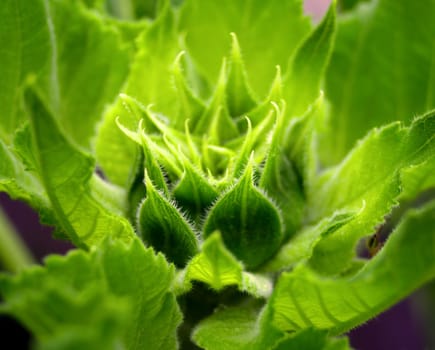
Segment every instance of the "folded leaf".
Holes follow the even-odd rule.
[[[285,244],[280,249],[278,253],[266,264],[262,270],[271,271],[279,271],[293,266],[300,262],[308,260],[312,255],[314,248],[319,241],[346,225],[353,220],[355,220],[364,208],[363,208],[358,212],[339,212],[335,213],[329,217],[322,220],[316,225],[306,227],[301,230]]]
[[[282,275],[279,280],[271,300],[274,311],[274,324],[283,331],[295,331],[311,327],[319,329],[330,330],[334,334],[340,334],[368,320],[389,307],[428,281],[435,277],[435,231],[433,223],[435,219],[435,202],[433,201],[422,208],[409,211],[401,223],[394,231],[381,251],[353,276],[341,278],[325,278],[320,276],[303,266]]]
[[[365,202],[365,207],[356,220],[345,226],[323,240],[316,246],[311,263],[318,271],[334,274],[345,268],[354,254],[354,247],[359,239],[374,233],[375,227],[383,222],[385,216],[389,214],[392,208],[396,204],[401,191],[406,191],[405,184],[400,182],[402,170],[426,161],[433,162],[433,155],[435,151],[435,113],[429,113],[417,119],[408,127],[404,127],[399,123],[394,123],[380,129],[376,129],[367,135],[341,164],[324,172],[318,179],[317,183],[310,189],[309,200],[310,204],[308,213],[310,222],[314,222],[336,210],[358,210]]]
[[[126,241],[131,240],[134,235],[132,227],[126,219],[107,210],[91,193],[91,178],[94,171],[94,162],[92,158],[75,147],[67,140],[45,105],[33,91],[28,89],[25,97],[29,115],[34,143],[33,150],[38,163],[37,173],[43,184],[57,218],[64,231],[76,246],[89,247],[99,243],[107,237],[118,237]]]

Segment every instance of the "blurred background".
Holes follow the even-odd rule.
[[[387,349],[402,350],[435,350],[435,324],[433,324],[435,308],[435,282],[432,282],[389,310],[349,333],[351,345],[356,350],[383,350]],[[73,248],[68,242],[56,240],[51,236],[52,228],[40,224],[38,216],[32,209],[25,204],[11,199],[5,193],[0,193],[0,224],[4,227],[9,223],[20,235],[23,245],[28,247],[31,259],[40,264],[46,255],[54,253],[63,254]],[[3,339],[13,339],[13,349],[28,349],[31,336],[16,321],[4,316],[0,316],[0,333]],[[328,6],[331,0],[305,0],[305,11],[312,16],[314,21],[319,21]],[[353,6],[356,0],[342,0],[343,8]]]

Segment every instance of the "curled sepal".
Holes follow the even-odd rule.
[[[158,251],[164,253],[169,260],[179,267],[183,267],[191,257],[192,257],[198,252],[198,242],[195,234],[191,226],[175,206],[158,191],[153,184],[147,173],[145,175],[145,182],[147,193],[146,198],[141,205],[138,212],[138,230],[143,240],[152,246]]]
[[[225,244],[232,253],[245,264],[248,269],[255,269],[265,262],[274,255],[280,246],[283,234],[280,215],[278,210],[274,204],[259,190],[253,185],[253,161],[252,157],[247,166],[244,173],[236,185],[220,198],[211,210],[206,220],[204,227],[204,234],[206,237],[216,230],[220,231]]]
[[[144,168],[151,180],[156,186],[158,190],[162,191],[169,198],[169,192],[166,183],[165,178],[159,163],[155,157],[150,146],[150,140],[143,131],[140,134],[142,145],[144,160]]]
[[[255,107],[257,103],[253,97],[253,93],[250,88],[247,79],[246,69],[245,69],[239,44],[235,33],[231,33],[232,41],[232,48],[229,63],[229,69],[226,87],[227,100],[227,104],[230,115],[234,118],[242,115]]]
[[[191,218],[198,222],[204,213],[212,204],[218,196],[218,192],[214,186],[210,184],[200,170],[191,165],[188,159],[181,154],[183,161],[184,171],[181,179],[173,190],[172,193],[177,202],[183,209],[187,211]]]

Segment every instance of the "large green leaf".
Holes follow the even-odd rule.
[[[50,20],[47,14],[47,5],[45,0],[35,0],[30,7],[27,0],[6,0],[1,2],[0,11],[1,20],[0,27],[0,125],[0,137],[8,143],[12,142],[12,134],[23,120],[23,116],[20,106],[20,99],[24,82],[28,74],[40,74],[51,61],[53,54],[51,43],[53,36]]]
[[[93,12],[85,10],[78,2],[68,2],[60,0],[49,0],[51,17],[56,40],[53,44],[56,51],[56,59],[54,71],[57,75],[58,83],[58,91],[59,105],[54,110],[63,127],[77,144],[89,148],[92,140],[96,133],[96,127],[102,118],[104,109],[116,98],[127,76],[129,68],[129,58],[128,46],[122,42],[121,37],[115,26],[107,24]]]
[[[2,79],[0,89],[1,121],[0,134],[6,141],[10,141],[10,136],[23,120],[21,97],[25,80],[30,76],[37,76],[39,85],[45,96],[48,103],[76,143],[89,148],[92,138],[95,134],[96,124],[101,119],[103,110],[114,98],[125,78],[128,70],[128,55],[127,48],[121,41],[121,37],[114,27],[104,24],[103,20],[77,3],[70,3],[58,0],[35,0],[30,7],[27,2],[6,0],[0,8],[0,14],[3,18],[0,39],[0,72]]]
[[[181,13],[181,31],[186,32],[186,45],[200,71],[210,83],[216,82],[222,58],[230,51],[230,33],[234,32],[239,40],[249,79],[255,92],[262,96],[267,93],[275,73],[275,66],[279,65],[285,70],[291,55],[309,30],[310,26],[308,18],[303,15],[301,0],[278,0],[264,1],[258,0],[236,1],[228,0],[222,1],[212,0],[208,1],[186,0],[183,5]]]
[[[382,250],[354,275],[349,277],[325,278],[318,275],[306,267],[302,266],[282,275],[276,287],[271,301],[274,312],[274,324],[283,331],[293,331],[313,327],[320,329],[329,330],[334,334],[340,334],[368,320],[389,307],[422,285],[435,277],[435,228],[433,224],[435,217],[435,202],[433,201],[422,208],[409,211],[403,220],[390,236]]]
[[[0,291],[6,303],[2,305],[2,311],[13,315],[32,331],[43,349],[117,349],[121,348],[130,349],[177,349],[176,330],[181,318],[171,287],[174,276],[174,268],[167,263],[163,256],[154,254],[153,249],[145,249],[139,240],[135,239],[128,247],[120,242],[105,242],[100,248],[88,253],[81,251],[73,251],[65,257],[52,256],[47,259],[44,267],[33,267],[14,277],[2,275],[0,281]]]
[[[416,166],[424,162],[432,164],[435,160],[433,156],[435,151],[435,113],[430,113],[417,119],[408,127],[404,127],[399,123],[394,123],[388,126],[372,131],[346,158],[341,164],[325,172],[318,178],[318,182],[310,190],[308,219],[314,222],[338,210],[344,209],[351,210],[358,210],[364,207],[357,219],[327,237],[316,245],[311,263],[313,267],[323,272],[334,273],[346,267],[354,253],[354,246],[361,237],[374,233],[375,227],[383,222],[385,217],[397,203],[400,193],[407,190],[406,183],[401,182],[401,172],[411,166]],[[408,172],[407,182],[410,183],[410,176],[419,174]]]
[[[340,19],[335,46],[327,74],[326,94],[332,105],[331,109],[328,135],[322,148],[324,161],[337,162],[342,158],[358,139],[374,126],[379,126],[397,120],[409,122],[415,115],[419,115],[435,107],[435,24],[431,17],[435,10],[435,1],[399,1],[379,0],[364,4]]]
[[[94,188],[99,182],[92,179],[94,168],[94,162],[92,158],[72,145],[63,134],[45,105],[33,91],[29,89],[26,92],[26,104],[32,129],[34,155],[37,163],[37,173],[43,184],[57,218],[64,231],[77,246],[89,247],[102,241],[107,236],[116,236],[126,240],[131,240],[134,235],[133,229],[127,220],[106,208],[107,200],[98,195],[98,191]]]

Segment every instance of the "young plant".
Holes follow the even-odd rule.
[[[3,0],[0,6],[0,121],[0,189],[38,209],[42,222],[56,227],[55,236],[72,242],[77,248],[65,256],[51,255],[42,266],[32,266],[15,275],[3,274],[0,280],[1,311],[17,318],[34,335],[37,349],[224,349],[350,349],[345,333],[379,314],[435,277],[435,202],[431,198],[415,207],[414,199],[435,185],[435,91],[433,46],[435,1],[373,1],[361,3],[348,12],[336,12],[342,8],[333,2],[321,22],[314,27],[303,13],[301,0],[238,0],[130,1]],[[384,243],[377,232],[397,206],[404,210]],[[369,250],[361,251],[360,240],[368,240]]]

